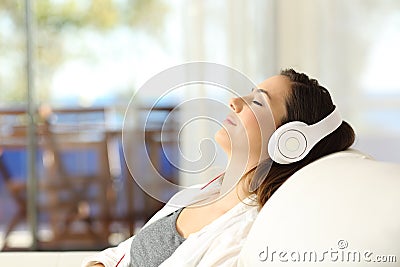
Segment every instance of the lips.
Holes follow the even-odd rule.
[[[234,121],[232,117],[228,116],[225,120],[228,124],[230,124],[234,126],[238,126],[237,125]]]

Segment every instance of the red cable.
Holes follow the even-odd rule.
[[[120,259],[115,267],[119,267],[118,266],[122,260],[125,256],[125,254],[124,254],[121,259]]]
[[[199,190],[202,190],[212,183],[213,182],[222,176],[224,173],[222,173],[210,181],[204,186]]]

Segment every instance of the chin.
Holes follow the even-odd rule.
[[[215,133],[214,138],[215,140],[225,152],[229,155],[231,150],[231,140],[227,132],[224,128],[221,128],[220,130]]]

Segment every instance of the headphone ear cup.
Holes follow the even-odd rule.
[[[332,113],[323,119],[315,124],[309,125],[303,122],[297,121],[290,122],[283,125],[276,130],[271,137],[268,144],[268,152],[271,159],[276,162],[282,164],[289,164],[303,159],[320,140],[336,130],[342,123],[342,119],[336,106]]]
[[[283,164],[288,164],[300,160],[306,151],[308,143],[306,135],[304,131],[308,124],[298,121],[294,121],[283,125],[276,130],[271,137],[268,144],[268,153],[272,160],[278,163]]]

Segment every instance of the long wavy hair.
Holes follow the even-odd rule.
[[[303,167],[323,156],[349,148],[353,143],[355,139],[355,134],[353,129],[347,122],[343,121],[341,125],[333,132],[325,137],[315,145],[307,156],[303,159],[297,162],[289,164],[279,164],[269,159],[264,162],[261,162],[257,169],[250,172],[248,178],[249,187],[252,182],[262,179],[260,186],[253,191],[257,197],[257,201],[260,209],[272,195],[290,176]],[[313,124],[321,120],[333,111],[335,107],[331,97],[327,89],[320,85],[316,79],[310,79],[305,73],[299,73],[292,69],[282,70],[280,74],[289,78],[291,85],[291,91],[286,100],[286,106],[287,114],[280,123],[280,125],[293,121],[302,121],[308,124]],[[264,169],[270,171],[261,171]]]

